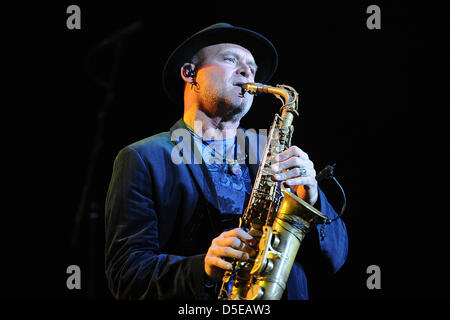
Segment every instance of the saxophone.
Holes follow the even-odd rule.
[[[266,93],[272,94],[283,102],[280,114],[276,114],[269,131],[268,137],[248,204],[240,220],[239,226],[255,238],[257,255],[254,259],[242,260],[232,259],[233,270],[227,270],[224,274],[218,300],[280,300],[283,294],[290,272],[301,242],[312,226],[317,223],[323,223],[327,218],[322,213],[290,191],[281,183],[272,180],[273,173],[270,167],[274,162],[274,157],[290,147],[294,127],[292,123],[295,115],[298,115],[298,94],[292,87],[284,85],[271,86],[254,83],[242,84],[242,95],[246,92],[251,94]]]

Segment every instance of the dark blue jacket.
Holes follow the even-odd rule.
[[[238,227],[237,215],[223,215],[218,212],[215,191],[205,166],[194,162],[177,164],[173,161],[175,155],[187,156],[179,149],[181,138],[172,142],[171,138],[177,129],[187,128],[181,119],[167,132],[161,133],[137,142],[122,149],[116,157],[106,201],[105,224],[106,229],[105,265],[108,284],[114,296],[118,299],[200,299],[217,298],[205,286],[204,258],[213,238],[217,237],[224,229]],[[339,219],[324,228],[323,239],[318,236],[317,229],[307,235],[315,248],[310,257],[300,249],[288,281],[284,299],[309,299],[306,276],[302,266],[302,259],[309,259],[310,264],[317,263],[318,270],[331,273],[336,272],[344,263],[347,255],[348,241],[344,223]],[[254,156],[263,149],[266,140],[257,140],[260,136],[248,131],[249,147],[245,150],[250,156]],[[326,199],[324,193],[319,189],[319,199],[316,205],[327,217],[332,218],[338,216]],[[258,170],[258,164],[248,164],[252,181]],[[319,253],[322,258],[313,258]]]

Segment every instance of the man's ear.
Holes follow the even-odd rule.
[[[181,75],[184,81],[188,83],[192,84],[196,81],[194,79],[196,75],[196,72],[195,65],[191,63],[185,63],[181,68]]]

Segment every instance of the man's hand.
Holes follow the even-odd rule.
[[[256,243],[255,239],[239,227],[225,232],[224,232],[217,237],[213,239],[205,258],[205,271],[211,280],[216,281],[220,280],[225,270],[232,270],[232,264],[223,258],[234,258],[243,260],[247,260],[256,255],[256,251],[252,248]]]
[[[318,191],[317,182],[315,178],[316,174],[313,162],[311,161],[306,153],[296,146],[292,146],[280,154],[274,159],[280,162],[272,164],[271,168],[276,174],[272,177],[276,181],[286,181],[286,184],[290,186],[298,193],[296,185],[297,186],[303,185],[306,192],[304,200],[313,205],[315,204],[318,198]]]

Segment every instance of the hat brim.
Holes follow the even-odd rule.
[[[220,23],[209,27],[198,32],[184,41],[181,45],[177,47],[169,57],[163,69],[163,77],[162,82],[164,90],[173,103],[179,105],[183,105],[184,82],[181,77],[180,72],[182,65],[187,62],[201,49],[205,47],[221,43],[231,43],[239,45],[249,50],[252,54],[258,66],[255,81],[261,83],[265,83],[271,79],[277,68],[278,62],[278,55],[276,50],[272,43],[265,37],[258,33],[248,29],[234,26],[224,23]]]

